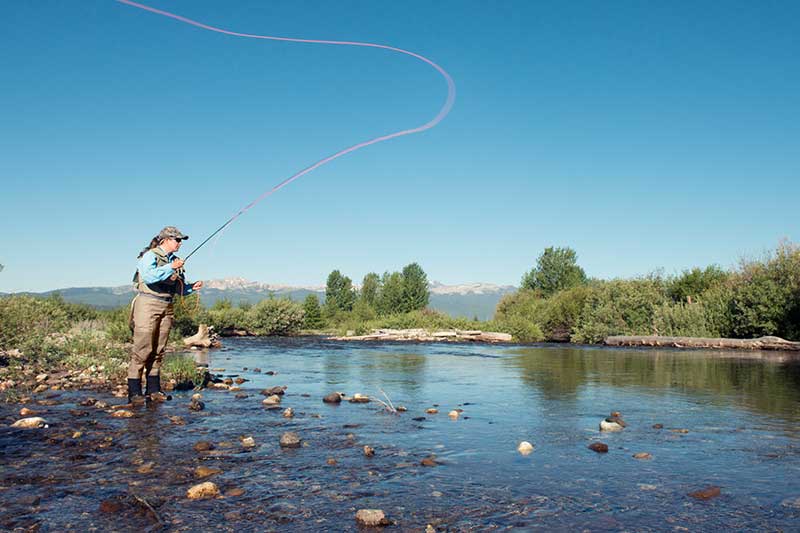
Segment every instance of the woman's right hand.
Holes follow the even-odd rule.
[[[171,266],[173,270],[177,270],[181,268],[184,264],[184,260],[177,258],[172,261]]]

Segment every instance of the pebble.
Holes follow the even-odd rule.
[[[238,393],[235,396],[236,399],[245,399],[249,397],[250,396],[246,393],[240,393],[242,392]]]
[[[269,397],[265,398],[262,402],[263,405],[277,405],[281,403],[281,399],[280,396],[276,395],[270,395]]]
[[[294,411],[291,407],[284,409],[282,416],[285,418],[293,418],[294,416]]]
[[[196,401],[194,400],[188,405],[189,410],[195,411],[199,411],[204,410],[205,406],[204,402],[200,401]]]
[[[333,403],[337,404],[341,402],[342,401],[342,397],[340,393],[336,392],[327,395],[323,398],[323,402],[328,403]]]
[[[196,393],[191,396],[191,400],[194,401],[200,401],[202,398],[202,394],[198,393]]]
[[[657,486],[652,484],[638,484],[638,488],[643,491],[652,491],[657,489]]]
[[[297,448],[301,446],[301,440],[297,434],[293,432],[286,432],[281,436],[280,441],[280,446],[286,448]]]
[[[93,406],[97,401],[95,398],[89,397],[78,403],[80,404],[78,405],[85,406]]]
[[[650,453],[644,452],[634,453],[633,457],[636,459],[644,460],[648,460],[652,459],[652,455]]]
[[[286,390],[287,386],[277,386],[265,389],[259,392],[263,395],[266,396],[278,395],[279,396],[284,395]]]
[[[534,447],[530,442],[526,441],[521,441],[517,448],[518,452],[523,455],[528,455],[534,451]]]
[[[352,398],[349,399],[350,403],[367,403],[371,401],[369,397],[361,394],[359,393],[355,393]]]
[[[663,424],[659,423],[652,425],[653,430],[654,429],[663,429]]]
[[[436,460],[435,456],[431,455],[422,459],[420,464],[423,466],[429,467],[433,467],[438,465],[439,464]]]
[[[458,419],[460,415],[458,411],[454,410],[453,410],[448,413],[448,417],[454,420]]]
[[[406,412],[407,410],[407,408],[406,407],[402,405],[398,405],[396,408],[396,411],[401,412]]]
[[[106,402],[102,401],[99,401],[94,404],[94,406],[95,408],[100,409],[107,409],[109,406],[110,405]]]
[[[34,416],[38,414],[39,413],[35,411],[24,407],[19,412],[20,416],[27,417]]]
[[[212,450],[216,447],[211,442],[207,441],[199,441],[192,446],[196,452],[200,452]]]
[[[382,510],[376,509],[361,509],[356,512],[355,519],[361,525],[368,527],[373,527],[387,525],[390,523]]]
[[[195,477],[199,478],[203,478],[222,473],[221,469],[217,468],[202,466],[198,466],[195,470]]]
[[[246,448],[252,448],[256,446],[255,440],[252,436],[249,436],[241,438],[241,445]]]
[[[326,459],[326,464],[330,466],[334,466],[337,465],[337,460],[334,458],[330,457]]]
[[[29,418],[24,418],[17,421],[12,424],[11,427],[19,428],[32,429],[45,428],[49,427],[47,422],[44,418],[38,417],[27,417]]]
[[[177,425],[181,426],[185,425],[185,420],[180,416],[168,416],[168,418],[173,425]]]
[[[186,494],[188,498],[193,500],[207,498],[212,498],[218,496],[220,492],[216,484],[209,482],[203,482],[188,489]]]
[[[427,410],[426,408],[426,413],[429,414],[436,414],[438,413],[438,409],[434,408],[428,408]]]
[[[596,442],[589,445],[588,448],[598,453],[607,453],[609,450],[608,445],[604,443],[600,442]]]
[[[689,493],[688,495],[693,498],[703,500],[707,500],[721,495],[721,488],[717,486],[710,486],[703,489]]]
[[[233,488],[226,491],[225,494],[226,497],[237,497],[241,496],[245,494],[245,490],[241,488]]]
[[[134,415],[133,411],[128,410],[124,409],[120,409],[113,412],[111,416],[115,418],[130,418],[134,416]]]
[[[240,385],[249,380],[247,380],[243,378],[239,377],[238,377],[233,381],[237,384]]]
[[[375,454],[375,450],[371,447],[367,445],[366,444],[363,448],[364,455],[367,457],[373,457]]]
[[[149,462],[144,464],[137,468],[137,473],[142,474],[148,474],[153,472],[155,466],[154,462]]]
[[[690,432],[689,431],[688,429],[671,429],[670,431],[674,433],[682,434],[686,434]]]

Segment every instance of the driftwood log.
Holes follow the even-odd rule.
[[[752,339],[704,338],[658,336],[611,336],[604,339],[604,344],[610,346],[638,346],[661,347],[690,348],[727,349],[756,350],[800,351],[800,342],[795,342],[772,336],[768,336]]]

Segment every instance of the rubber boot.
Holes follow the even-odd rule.
[[[172,398],[161,392],[160,381],[160,375],[148,375],[146,379],[147,393],[147,398],[153,402],[163,402]]]
[[[142,386],[141,379],[134,379],[128,378],[127,382],[128,386],[128,403],[136,406],[140,406],[144,404],[144,398],[142,394]]]

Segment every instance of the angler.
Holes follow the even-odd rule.
[[[174,298],[179,295],[187,295],[202,288],[203,282],[186,283],[182,260],[175,254],[189,237],[173,226],[166,226],[159,233],[139,255],[137,269],[133,281],[137,294],[132,302],[130,315],[133,332],[133,350],[128,369],[128,402],[137,405],[143,404],[145,399],[142,393],[142,377],[146,377],[146,393],[149,400],[162,401],[167,398],[160,390],[160,370],[165,349],[174,320]]]

